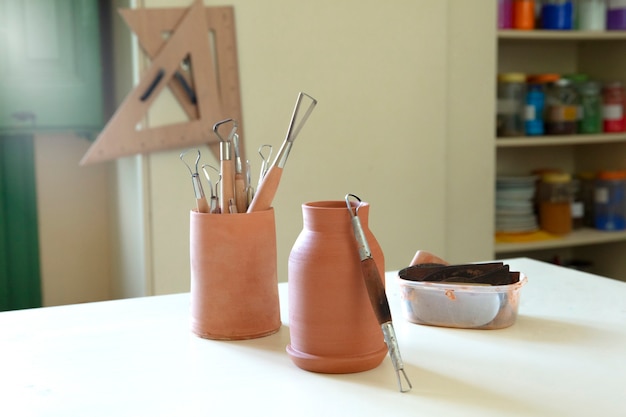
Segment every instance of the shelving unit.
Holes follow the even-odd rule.
[[[499,30],[497,34],[498,72],[553,73],[586,73],[592,78],[602,81],[617,80],[626,82],[626,32],[536,31]],[[584,135],[495,138],[496,158],[496,175],[526,175],[534,169],[553,167],[572,172],[606,169],[626,169],[626,132],[620,133]],[[610,232],[586,228],[575,231],[563,238],[521,243],[498,243],[493,246],[496,257],[506,257],[512,254],[548,260],[554,257],[592,261],[592,272],[620,279],[626,280],[626,263],[623,258],[626,253],[626,231]]]

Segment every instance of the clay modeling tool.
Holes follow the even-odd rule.
[[[273,146],[269,144],[264,144],[259,147],[258,152],[262,159],[261,168],[259,176],[258,187],[262,181],[268,171],[271,158],[273,150]],[[266,157],[263,152],[264,148],[270,149]]]
[[[239,141],[239,137],[236,132],[233,136],[232,140],[235,156],[235,174],[234,181],[235,203],[237,208],[237,212],[241,213],[245,213],[248,205],[247,201],[246,186],[246,181],[244,176],[242,162],[240,154]]]
[[[237,131],[237,122],[232,119],[226,119],[216,123],[213,127],[213,131],[220,141],[220,164],[221,178],[220,185],[221,195],[220,197],[221,213],[230,213],[229,205],[229,201],[234,198],[234,168],[231,149],[232,139]],[[228,136],[224,139],[219,133],[219,128],[223,125],[231,122],[233,126]]]
[[[398,385],[400,392],[406,392],[410,390],[412,386],[405,372],[396,337],[389,305],[384,286],[379,272],[367,241],[358,215],[358,211],[361,204],[361,199],[353,194],[346,194],[345,199],[349,211],[354,232],[358,247],[362,270],[370,301],[376,316],[381,327],[391,360],[395,370]],[[358,202],[354,208],[350,201],[351,197],[355,198]],[[402,381],[403,379],[409,387],[405,387]]]
[[[210,165],[206,164],[202,166],[202,169],[209,185],[210,193],[210,198],[209,207],[210,213],[218,214],[222,212],[221,211],[218,194],[218,187],[221,180],[221,175],[218,169]],[[213,169],[218,176],[218,180],[214,185],[212,179],[211,181],[211,176],[207,170],[207,168]]]
[[[261,211],[266,210],[270,208],[278,187],[283,170],[294,141],[317,103],[314,98],[300,91],[298,96],[290,122],[286,136],[272,165],[267,172],[258,187],[254,198],[248,208],[248,212]],[[304,114],[296,125],[302,103],[306,97],[310,102]]]
[[[200,150],[196,149],[197,155],[194,165],[194,169],[192,171],[192,166],[185,161],[185,157],[189,150],[183,151],[180,155],[180,159],[185,165],[188,169],[191,175],[194,192],[196,200],[197,210],[200,213],[209,213],[209,206],[206,199],[200,179],[198,172],[198,165],[201,155]]]
[[[254,189],[254,188],[251,184],[251,172],[250,163],[248,159],[246,162],[246,199],[247,199],[246,203],[248,207],[251,203],[253,199],[255,190]]]

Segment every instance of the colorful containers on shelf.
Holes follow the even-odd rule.
[[[569,74],[565,75],[551,74],[526,75],[520,72],[498,74],[497,103],[497,127],[496,132],[498,137],[589,134],[626,132],[626,93],[623,83],[616,81],[603,84],[596,80],[589,80],[585,74]]]
[[[509,0],[498,0],[498,29],[505,29],[530,30],[536,29],[551,30],[575,30],[592,31],[615,30],[626,30],[626,0]]]

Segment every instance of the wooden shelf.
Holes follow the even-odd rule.
[[[613,143],[626,142],[626,132],[622,133],[596,134],[584,134],[561,136],[538,136],[530,137],[526,136],[520,137],[499,137],[495,140],[497,148],[514,147],[529,147],[552,146],[577,145],[584,145],[600,143]]]
[[[564,237],[556,239],[532,242],[508,243],[495,243],[495,251],[497,254],[523,251],[529,251],[564,248],[579,246],[593,245],[607,243],[626,241],[626,231],[602,231],[588,228],[585,228],[575,231]]]
[[[553,40],[564,41],[570,41],[591,40],[595,41],[602,40],[626,40],[626,31],[586,31],[566,30],[562,31],[556,30],[498,30],[498,38],[504,40],[526,40],[549,41]]]

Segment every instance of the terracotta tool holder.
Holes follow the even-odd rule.
[[[203,338],[226,340],[248,339],[266,336],[277,332],[281,327],[278,291],[276,241],[274,209],[245,214],[209,214],[192,211],[190,215],[191,306],[191,327],[193,332]]]

